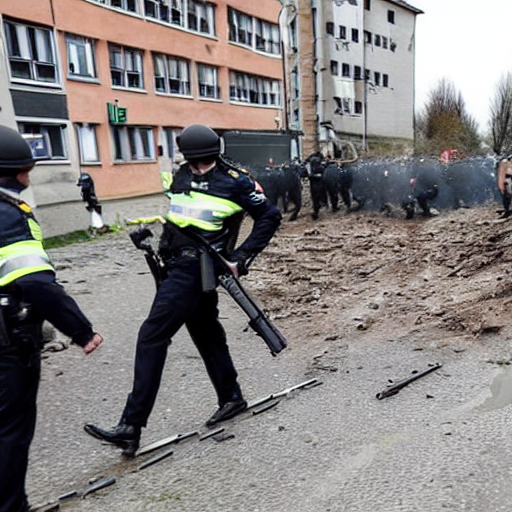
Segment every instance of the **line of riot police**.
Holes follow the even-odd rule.
[[[498,173],[497,184],[497,163],[493,157],[475,157],[445,162],[435,158],[387,158],[341,162],[317,152],[312,154],[303,162],[296,161],[289,165],[276,166],[270,165],[263,169],[250,171],[263,188],[270,200],[276,204],[281,200],[286,213],[290,201],[296,205],[290,220],[296,219],[301,205],[299,194],[302,179],[308,178],[313,220],[319,218],[322,207],[337,213],[342,203],[348,212],[361,209],[376,210],[388,215],[402,215],[411,220],[417,213],[428,218],[443,209],[455,209],[504,200],[505,212],[510,212],[510,199],[506,205],[506,200],[511,194],[504,194],[505,187],[498,179],[508,173]],[[510,169],[510,164],[501,164],[502,168]]]

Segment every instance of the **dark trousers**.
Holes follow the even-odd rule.
[[[25,492],[25,482],[28,460],[29,447],[34,434],[36,419],[36,400],[40,374],[40,359],[38,353],[33,357],[30,366],[23,365],[14,354],[9,356],[0,354],[0,512],[24,512],[29,509]]]
[[[168,347],[172,337],[185,324],[204,362],[207,371],[217,394],[219,406],[242,396],[237,380],[237,375],[227,346],[225,332],[218,319],[218,296],[216,291],[202,293],[199,258],[181,258],[169,267],[168,275],[158,290],[148,317],[141,326],[137,342],[133,388],[128,397],[122,418],[125,423],[136,426],[145,427],[155,402],[161,379]]]

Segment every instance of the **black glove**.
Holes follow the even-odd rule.
[[[247,275],[249,271],[248,269],[247,262],[249,258],[248,254],[242,251],[234,253],[231,258],[231,261],[237,264],[238,277]]]

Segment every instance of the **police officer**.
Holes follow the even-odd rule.
[[[29,174],[35,163],[30,147],[18,132],[0,125],[0,512],[23,512],[29,510],[24,487],[29,448],[34,433],[36,417],[36,398],[40,374],[40,352],[42,344],[42,323],[47,320],[69,337],[88,354],[102,342],[102,337],[93,331],[90,323],[80,310],[75,302],[55,280],[55,272],[50,260],[43,248],[41,231],[29,207],[20,197],[20,192],[29,185]]]
[[[160,243],[160,253],[167,262],[167,276],[158,290],[148,317],[141,326],[137,342],[133,385],[118,425],[108,431],[89,423],[84,429],[93,436],[119,446],[127,456],[133,456],[139,445],[141,430],[146,424],[156,399],[168,347],[172,337],[184,323],[201,356],[218,398],[218,409],[206,423],[210,427],[245,410],[247,405],[237,380],[237,375],[226,342],[226,335],[218,317],[218,296],[216,290],[205,292],[202,287],[199,250],[196,244],[177,228],[185,227],[204,237],[224,256],[233,262],[238,275],[247,274],[247,262],[265,248],[280,224],[281,215],[255,182],[243,171],[229,164],[220,153],[220,140],[216,133],[204,125],[194,124],[185,128],[177,139],[178,145],[187,162],[176,173],[167,194],[171,201]],[[250,215],[254,222],[253,229],[245,241],[235,251],[236,239],[244,211]]]
[[[319,217],[319,212],[321,207],[327,205],[327,190],[323,180],[323,176],[326,165],[321,152],[317,151],[308,157],[306,161],[309,166],[309,173],[308,175],[310,183],[310,190],[313,207],[312,219],[317,220]]]

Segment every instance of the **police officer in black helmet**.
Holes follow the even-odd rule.
[[[23,512],[29,510],[24,487],[29,448],[34,433],[36,417],[36,398],[40,374],[40,352],[42,344],[42,323],[47,320],[69,337],[88,354],[102,342],[102,337],[93,331],[90,323],[80,310],[75,302],[55,280],[55,272],[50,260],[43,247],[41,231],[28,205],[20,197],[20,192],[29,185],[29,174],[35,163],[30,147],[18,132],[5,126],[0,126],[0,512]]]
[[[265,248],[280,224],[281,215],[246,172],[228,163],[220,153],[220,139],[214,131],[204,125],[194,124],[184,129],[177,139],[179,148],[187,161],[175,174],[167,194],[171,201],[160,245],[160,252],[166,260],[167,276],[158,290],[148,317],[142,325],[138,335],[133,386],[118,425],[109,431],[92,424],[85,425],[85,430],[91,435],[119,446],[127,456],[133,456],[139,445],[141,430],[146,424],[156,399],[168,347],[172,337],[184,323],[201,356],[218,398],[218,409],[206,423],[209,427],[243,412],[247,406],[237,380],[237,376],[226,341],[226,335],[218,317],[218,296],[216,290],[206,291],[202,289],[199,249],[179,228],[191,229],[205,238],[230,261],[235,262],[238,275],[247,274],[247,262]],[[247,239],[235,249],[237,236],[244,212],[248,213],[254,221],[253,229]]]

